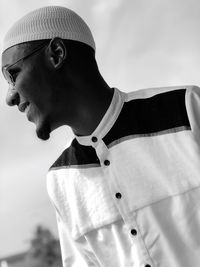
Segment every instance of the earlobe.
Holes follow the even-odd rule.
[[[57,37],[55,38],[53,38],[50,43],[48,48],[48,52],[50,57],[50,61],[54,68],[58,69],[61,68],[65,61],[67,54],[67,50],[65,45],[62,39]]]

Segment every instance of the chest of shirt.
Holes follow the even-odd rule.
[[[109,148],[100,144],[100,148],[96,147],[95,162],[92,160],[90,165],[87,157],[87,164],[74,165],[72,164],[64,167],[51,170],[48,178],[55,203],[62,216],[71,230],[72,236],[76,238],[87,232],[122,218],[128,223],[131,219],[131,213],[142,208],[170,197],[184,193],[196,187],[200,186],[200,156],[198,145],[194,142],[191,130],[185,130],[168,133],[164,133],[158,136],[134,138],[128,138],[114,145]]]

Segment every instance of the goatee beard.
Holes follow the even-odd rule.
[[[37,137],[42,140],[48,140],[50,136],[50,125],[49,127],[48,123],[47,123],[41,127],[38,127],[40,128],[36,130]]]

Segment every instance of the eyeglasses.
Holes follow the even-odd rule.
[[[47,44],[46,40],[44,45],[44,43],[35,49],[29,54],[21,58],[14,63],[2,68],[2,72],[4,76],[5,80],[6,79],[10,86],[14,87],[15,86],[15,82],[12,75],[9,71],[9,69],[15,65],[19,62],[26,59],[31,56],[37,53],[38,52],[47,45]]]

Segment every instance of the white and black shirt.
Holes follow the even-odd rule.
[[[47,180],[48,193],[56,209],[57,219],[64,267],[81,267],[85,266],[96,267],[199,267],[200,259],[200,88],[193,86],[181,86],[179,87],[153,88],[133,92],[128,94],[115,89],[112,101],[101,122],[91,136],[76,137],[49,170]]]

